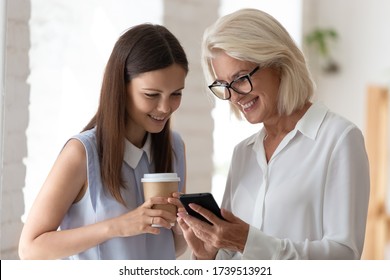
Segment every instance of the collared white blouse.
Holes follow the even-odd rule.
[[[217,259],[233,258],[238,259],[359,259],[363,249],[369,194],[369,166],[362,133],[354,124],[331,112],[322,103],[314,103],[291,132],[287,134],[267,164],[263,145],[264,129],[241,142],[234,149],[222,206],[251,225],[243,254],[222,250],[218,251]]]

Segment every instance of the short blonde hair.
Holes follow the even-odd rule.
[[[281,81],[279,91],[278,112],[282,115],[288,115],[300,108],[312,97],[314,89],[314,85],[303,54],[284,27],[274,18],[268,14],[262,11],[254,9],[242,9],[220,18],[211,26],[206,30],[203,37],[202,52],[202,65],[206,80],[209,84],[216,79],[211,64],[211,60],[216,52],[221,51],[234,58],[239,60],[252,62],[258,64],[262,67],[272,67],[279,70],[281,74]]]

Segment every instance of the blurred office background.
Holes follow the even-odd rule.
[[[315,99],[322,101],[332,110],[355,122],[367,136],[374,153],[371,164],[375,169],[372,173],[376,179],[369,218],[370,223],[364,258],[373,259],[389,259],[388,247],[389,227],[389,197],[387,175],[389,168],[388,135],[388,89],[390,85],[390,34],[387,30],[390,25],[390,2],[386,0],[345,0],[341,1],[299,0],[153,0],[144,1],[132,0],[50,0],[0,0],[0,106],[1,236],[0,259],[18,259],[17,250],[19,236],[25,218],[58,153],[67,139],[81,130],[96,110],[104,67],[115,41],[124,30],[134,25],[145,22],[164,24],[178,37],[186,50],[190,61],[190,72],[188,76],[181,106],[173,118],[173,128],[181,133],[186,143],[188,164],[187,192],[210,191],[221,202],[232,149],[238,141],[256,132],[261,126],[239,121],[229,114],[228,102],[217,101],[208,93],[200,64],[200,46],[203,30],[220,16],[244,7],[258,8],[270,13],[284,25],[307,56],[317,87]],[[338,68],[325,69],[325,59],[311,46],[306,44],[306,37],[317,29],[335,31],[338,36],[329,41],[329,55]],[[370,91],[374,97],[370,102]]]

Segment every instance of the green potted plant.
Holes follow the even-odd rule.
[[[323,70],[328,73],[335,72],[339,71],[339,66],[337,62],[332,58],[330,48],[331,41],[336,41],[338,38],[338,33],[332,28],[317,28],[305,36],[305,41],[307,45],[314,48],[318,54],[320,58]]]

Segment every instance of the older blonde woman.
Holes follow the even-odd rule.
[[[329,111],[322,103],[312,103],[313,84],[303,55],[283,26],[267,13],[252,9],[243,9],[221,18],[205,32],[203,44],[203,65],[210,90],[217,98],[228,101],[235,112],[243,116],[250,124],[263,123],[263,128],[257,133],[242,141],[234,149],[222,204],[223,221],[199,205],[192,205],[193,209],[208,219],[213,226],[181,212],[178,220],[196,259],[359,259],[363,248],[369,193],[369,167],[362,133],[353,123]]]

